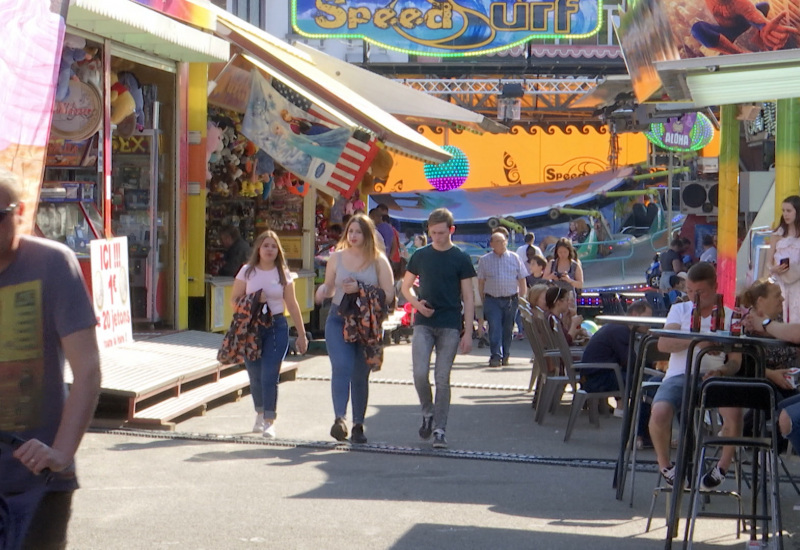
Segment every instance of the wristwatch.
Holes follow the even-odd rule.
[[[771,318],[767,318],[762,321],[762,328],[765,332],[767,328],[767,327],[772,321],[772,319]]]

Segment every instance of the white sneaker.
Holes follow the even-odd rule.
[[[265,424],[265,419],[264,421],[263,413],[258,413],[257,411],[255,422],[252,431],[254,433],[263,433]]]
[[[274,420],[264,420],[263,437],[270,439],[276,439],[276,433],[274,424]]]

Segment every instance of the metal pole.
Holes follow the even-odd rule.
[[[672,207],[673,203],[672,196],[673,172],[673,155],[671,151],[669,154],[667,189],[666,194],[667,210],[668,214],[667,219],[667,244],[671,243],[672,239],[672,220],[673,216]]]

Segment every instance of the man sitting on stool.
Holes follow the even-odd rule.
[[[658,350],[670,354],[669,365],[663,381],[655,395],[652,406],[649,428],[661,474],[670,486],[674,484],[675,468],[670,459],[670,448],[673,418],[676,410],[681,409],[685,380],[687,353],[691,340],[661,337],[658,342]],[[686,287],[689,301],[673,304],[666,319],[665,330],[690,330],[694,300],[699,300],[701,319],[701,333],[710,331],[712,311],[716,304],[717,281],[715,268],[708,262],[700,262],[689,269]],[[699,369],[705,378],[716,376],[729,376],[737,373],[741,364],[741,354],[708,353],[704,357]],[[721,484],[734,455],[735,447],[725,445],[717,465],[704,475],[701,482],[701,490],[713,490]],[[723,421],[723,437],[740,437],[742,430],[742,408],[719,408]],[[695,354],[712,343],[708,341],[702,341],[695,346]],[[729,326],[732,310],[725,308],[726,326]]]

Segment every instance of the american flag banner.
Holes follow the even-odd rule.
[[[375,138],[364,132],[337,125],[305,96],[276,80],[266,78],[255,68],[251,73],[251,86],[244,118],[242,124],[242,133],[287,170],[303,180],[335,196],[342,195],[348,198],[354,191],[377,152],[377,144]]]
[[[378,150],[377,139],[366,131],[356,130],[348,141],[339,159],[329,180],[325,186],[346,198],[350,198],[363,178]],[[296,107],[330,125],[337,123],[324,111],[318,108],[314,103],[302,94],[273,77],[271,86],[281,95]]]

